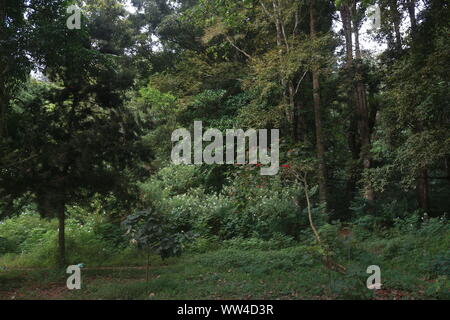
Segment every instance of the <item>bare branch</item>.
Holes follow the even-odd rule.
[[[297,84],[294,94],[298,94],[297,93],[299,89],[300,85],[307,73],[307,71],[305,71],[303,75]]]
[[[237,50],[246,56],[247,58],[252,59],[253,59],[251,55],[250,55],[240,48],[234,44],[234,43],[227,34],[226,37],[226,38],[229,43]]]
[[[264,4],[262,0],[259,1],[264,11],[269,17],[270,18],[273,20],[274,19],[272,14],[270,14],[270,13]]]
[[[299,24],[299,20],[298,11],[297,9],[295,12],[295,21],[293,30],[292,35],[292,39],[296,38],[295,37],[295,34]]]

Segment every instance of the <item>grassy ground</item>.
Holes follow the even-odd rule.
[[[164,261],[152,255],[147,279],[147,270],[145,266],[121,267],[88,267],[82,270],[82,289],[70,291],[65,286],[67,275],[62,271],[32,268],[11,268],[0,272],[0,299],[436,299],[449,299],[448,293],[449,283],[447,275],[433,274],[429,266],[429,257],[441,254],[446,245],[433,248],[431,242],[427,244],[420,239],[415,240],[422,243],[421,247],[407,248],[379,240],[365,244],[366,250],[358,250],[353,248],[346,253],[348,259],[341,261],[347,268],[347,274],[343,275],[330,271],[323,266],[308,247],[297,246],[279,250],[241,249],[224,249],[198,254],[190,253],[178,258],[172,258]],[[381,267],[383,288],[375,291],[366,289],[366,267],[371,264],[377,264]]]
[[[82,262],[87,265],[82,270],[82,290],[70,290],[66,288],[67,275],[64,270],[56,270],[50,267],[55,249],[51,246],[41,246],[21,254],[5,254],[0,257],[0,299],[450,299],[450,229],[447,224],[437,221],[415,228],[409,223],[400,224],[390,230],[376,232],[356,228],[344,233],[340,227],[329,226],[321,229],[322,239],[328,243],[334,255],[333,260],[346,267],[345,275],[329,270],[321,262],[321,249],[311,241],[306,240],[301,244],[294,242],[265,241],[256,239],[234,239],[230,241],[221,241],[200,238],[190,245],[181,257],[162,260],[157,256],[150,256],[150,264],[147,271],[147,255],[131,247],[114,251],[110,245],[101,246],[91,240],[68,248],[68,259],[71,264]],[[367,266],[376,265],[381,269],[382,290],[367,290]]]

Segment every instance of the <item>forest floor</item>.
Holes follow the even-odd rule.
[[[178,258],[172,258],[164,261],[154,256],[148,270],[146,266],[116,267],[88,267],[81,269],[82,288],[78,290],[67,290],[66,280],[69,275],[64,271],[38,268],[9,268],[0,272],[0,300],[21,299],[110,299],[114,300],[131,299],[303,299],[434,299],[433,290],[443,285],[437,279],[427,279],[420,273],[400,262],[406,260],[399,260],[381,263],[383,285],[381,290],[370,290],[366,288],[366,267],[364,263],[348,263],[348,273],[343,275],[330,271],[302,250],[301,246],[275,251],[225,249],[199,254],[188,254]],[[449,283],[446,277],[444,285]]]

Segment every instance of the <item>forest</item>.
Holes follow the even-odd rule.
[[[336,300],[450,300],[450,17],[450,1],[439,0],[0,0],[0,300],[32,299],[105,300]],[[81,287],[69,287],[69,265],[81,275]]]

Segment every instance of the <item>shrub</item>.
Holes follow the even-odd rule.
[[[201,171],[201,167],[194,165],[171,165],[161,169],[146,182],[138,184],[142,195],[142,200],[150,203],[163,201],[165,199],[171,196],[188,193],[187,192],[191,189],[199,187],[203,179]]]
[[[234,205],[231,200],[221,195],[213,194],[209,195],[200,190],[195,190],[188,194],[178,195],[166,200],[162,210],[166,212],[169,221],[177,231],[192,231],[200,236],[208,237],[211,236],[217,236],[221,238],[229,238],[237,235],[241,232],[240,228],[242,221],[240,221]]]
[[[432,258],[433,259],[429,262],[429,266],[428,269],[430,274],[434,277],[442,276],[446,276],[450,277],[450,256],[449,252],[444,254],[440,254]]]
[[[0,233],[3,238],[7,239],[8,245],[8,251],[2,253],[25,253],[30,252],[34,243],[40,239],[47,230],[56,230],[56,222],[51,220],[41,219],[38,214],[28,213],[10,218],[5,220],[0,223]]]
[[[2,235],[0,239],[0,253],[3,262],[13,265],[26,267],[41,266],[51,266],[56,262],[57,246],[57,238],[58,234],[55,220],[48,220],[42,219],[36,214],[25,214],[20,216],[7,219],[0,224],[0,231]],[[120,226],[104,221],[104,217],[98,214],[83,215],[82,220],[70,218],[66,219],[66,251],[68,263],[86,263],[92,265],[101,265],[128,246],[126,240],[123,236],[124,231],[120,230]]]
[[[196,238],[191,242],[186,245],[186,249],[190,252],[195,253],[204,253],[212,251],[219,249],[221,245],[220,246],[219,238],[216,236],[210,236],[208,237],[198,237]]]
[[[448,276],[440,276],[426,288],[425,293],[428,296],[433,297],[438,299],[449,300],[450,298],[450,281]]]
[[[123,225],[131,236],[133,241],[137,243],[139,248],[156,249],[157,252],[163,259],[168,257],[180,255],[183,248],[183,242],[189,240],[190,236],[189,234],[174,232],[165,222],[165,218],[156,210],[150,208],[146,210],[138,211],[132,215],[129,215],[123,223]]]
[[[9,239],[2,237],[0,237],[0,255],[16,251],[15,250],[15,244]]]

